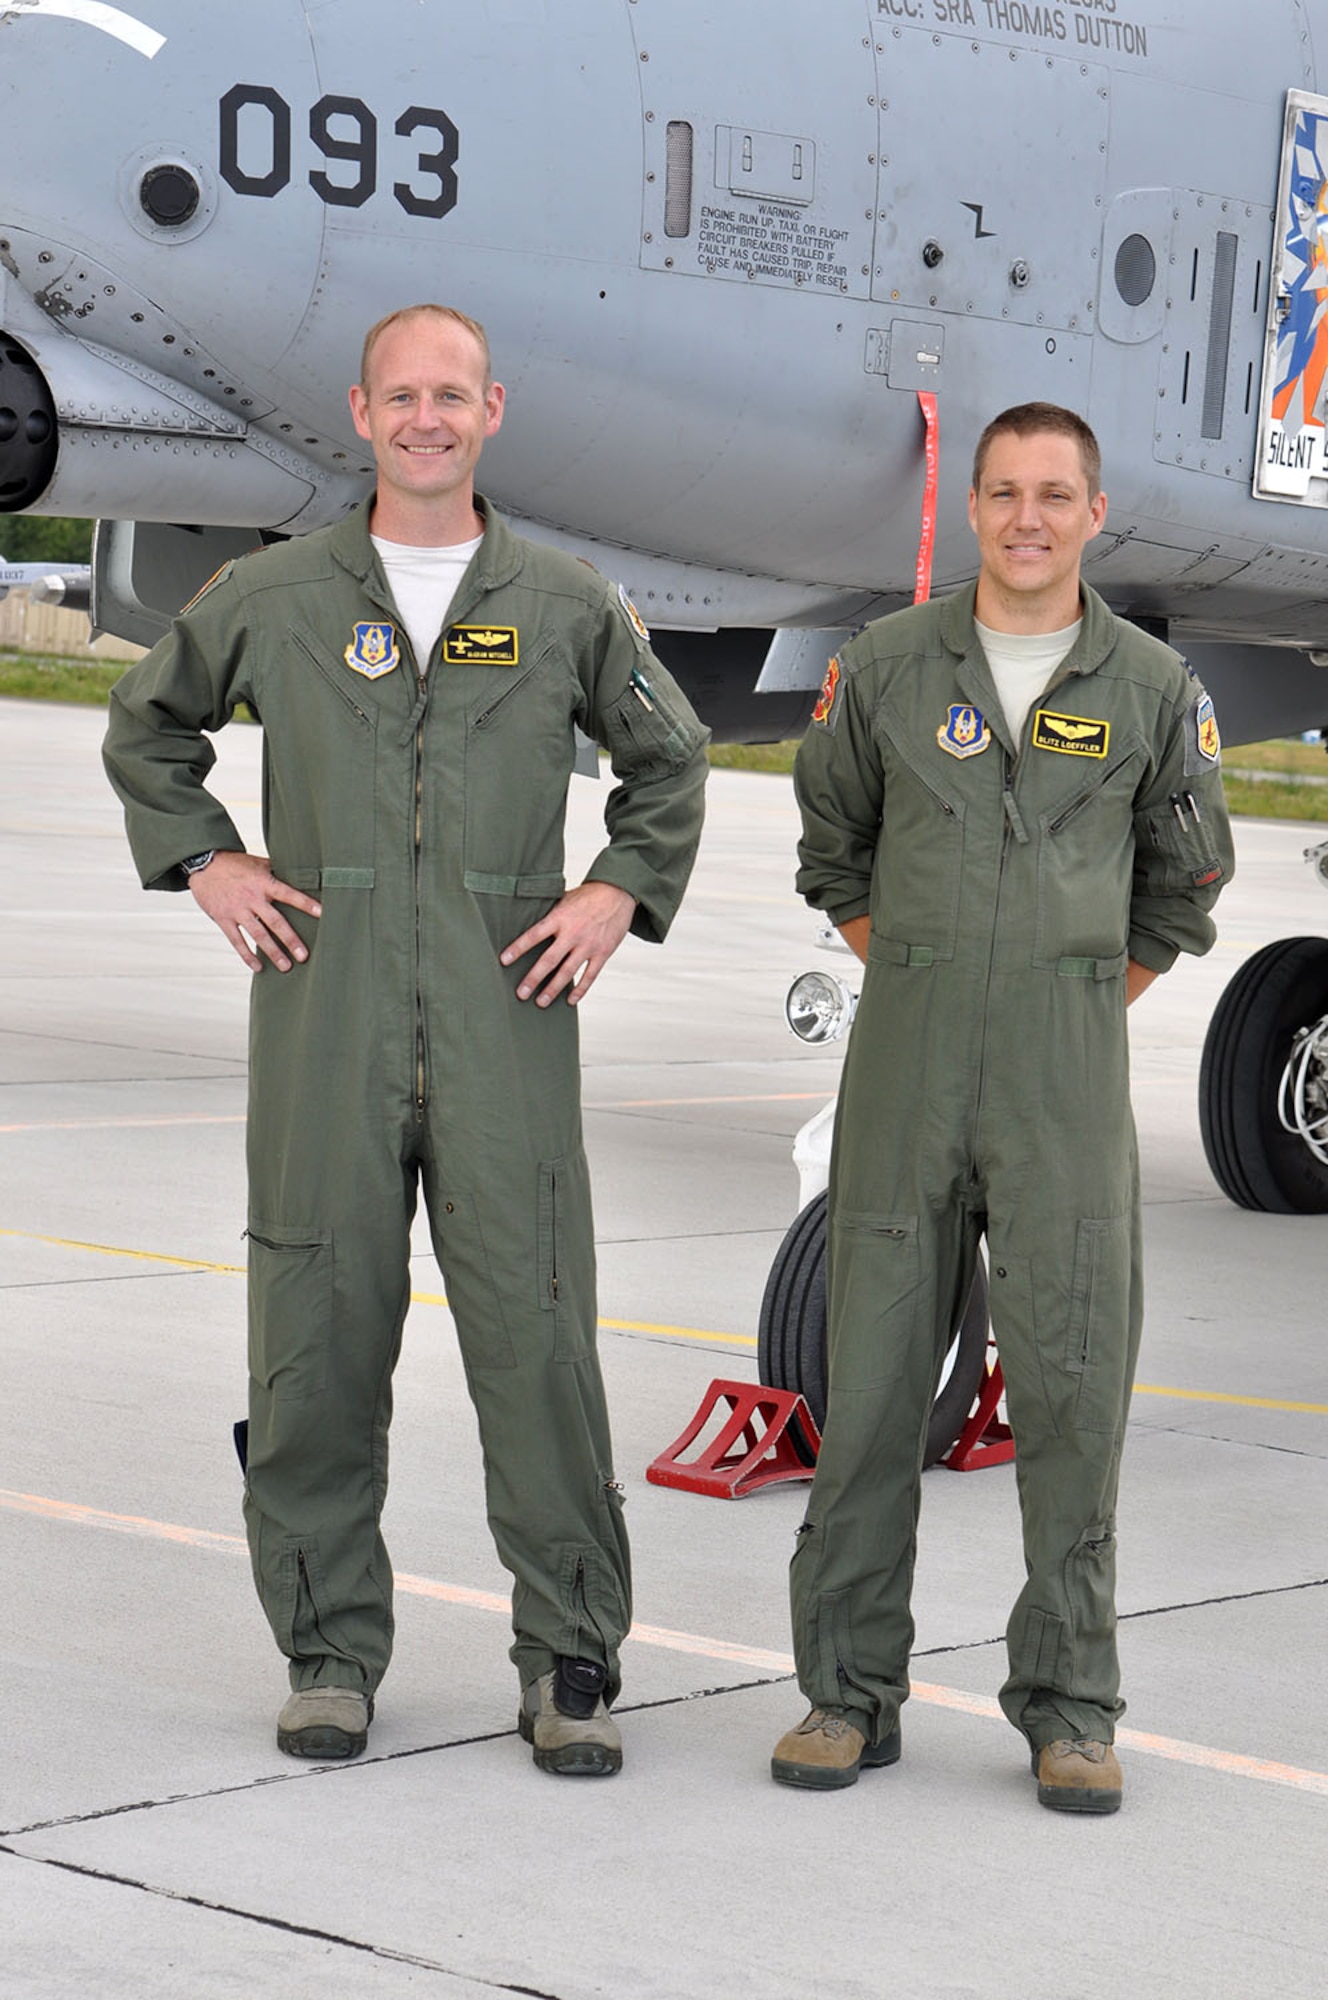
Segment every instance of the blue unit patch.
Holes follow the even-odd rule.
[[[353,642],[345,649],[344,658],[351,669],[371,680],[384,676],[399,665],[401,657],[394,625],[382,622],[362,622],[355,625]]]
[[[941,748],[956,758],[965,759],[986,751],[992,740],[990,728],[981,712],[970,705],[956,704],[950,706],[945,723],[938,729],[937,740]]]

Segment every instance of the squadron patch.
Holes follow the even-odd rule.
[[[395,628],[391,623],[365,621],[355,624],[353,641],[344,651],[345,663],[353,670],[372,681],[382,677],[399,666],[401,656]]]
[[[476,664],[513,667],[519,663],[519,644],[517,628],[480,625],[455,625],[449,629],[444,640],[443,659],[446,664]]]
[[[1068,716],[1041,708],[1035,714],[1032,741],[1035,748],[1081,757],[1104,758],[1108,751],[1110,725],[1107,721]]]
[[[1197,751],[1202,758],[1210,763],[1217,763],[1220,757],[1221,743],[1213,703],[1210,696],[1204,693],[1196,705],[1194,713]]]
[[[838,656],[832,656],[828,663],[825,679],[811,718],[812,722],[831,727],[831,718],[841,679],[841,668]]]
[[[992,740],[991,730],[981,711],[969,705],[954,704],[949,707],[946,720],[937,731],[937,741],[941,748],[954,757],[964,759],[980,754],[988,748]]]
[[[619,584],[617,588],[619,600],[625,614],[637,635],[645,644],[651,639],[649,630],[623,585]]]

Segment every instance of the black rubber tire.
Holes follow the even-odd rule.
[[[1213,1014],[1205,1042],[1199,1078],[1199,1116],[1204,1149],[1213,1174],[1225,1194],[1240,1207],[1276,1213],[1320,1213],[1328,1211],[1328,1166],[1317,1160],[1297,1134],[1285,1132],[1278,1118],[1279,1086],[1296,1031],[1328,1013],[1328,938],[1294,937],[1268,944],[1243,964],[1225,990]]]
[[[827,1398],[826,1329],[826,1245],[827,1195],[821,1192],[800,1212],[779,1247],[765,1288],[758,1327],[758,1369],[763,1385],[801,1392],[819,1429],[824,1424]],[[929,1423],[923,1466],[934,1465],[957,1439],[981,1386],[988,1343],[987,1283],[984,1263],[979,1259],[970,1296],[956,1332],[950,1372],[937,1397]],[[805,1462],[812,1463],[812,1454],[795,1435],[794,1442]]]

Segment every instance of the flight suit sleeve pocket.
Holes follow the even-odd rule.
[[[248,1228],[249,1371],[254,1380],[278,1401],[306,1400],[325,1390],[334,1293],[334,1248],[331,1232],[312,1224],[274,1224],[255,1218]]]
[[[631,686],[604,714],[605,735],[615,771],[630,770],[642,776],[667,776],[686,765],[703,739],[698,725],[676,718],[656,684],[645,681],[641,673],[634,673]]]
[[[830,1379],[835,1389],[865,1389],[884,1385],[900,1370],[913,1346],[910,1334],[921,1288],[921,1257],[918,1216],[838,1210],[833,1217],[830,1262],[831,1309],[829,1359]]]

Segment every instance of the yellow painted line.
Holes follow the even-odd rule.
[[[1328,1404],[1278,1400],[1228,1393],[1135,1383],[1134,1394],[1138,1394],[1295,1413],[1328,1415]]]
[[[20,1514],[211,1551],[240,1555],[248,1552],[244,1537],[110,1512],[46,1497],[0,1489],[0,1507]],[[1328,1773],[1245,1756],[1196,1743],[1128,1729],[1117,1732],[1120,1746],[1199,1769],[1328,1797]],[[634,1643],[779,1675],[793,1675],[795,1663],[790,1655],[698,1634],[634,1622],[628,1637]],[[505,1595],[398,1573],[395,1587],[406,1594],[499,1615],[510,1615],[510,1599]],[[985,1719],[1003,1720],[997,1700],[939,1684],[913,1682],[912,1698],[947,1711]]]
[[[0,1228],[0,1237],[12,1238],[118,1258],[167,1264],[183,1268],[230,1274],[244,1274],[247,1266],[221,1263],[132,1249],[5,1228]]]
[[[126,1259],[162,1263],[184,1268],[233,1275],[245,1275],[246,1266],[136,1250],[0,1227],[0,1236]],[[1328,1415],[1328,1404],[1272,1399],[1223,1392],[1136,1383],[1134,1393],[1199,1402],[1262,1409],[1295,1414]],[[758,1345],[757,1336],[634,1320],[601,1318],[597,1325],[605,1329],[714,1344],[753,1348]],[[446,1308],[447,1300],[444,1294],[411,1291],[412,1303]]]

